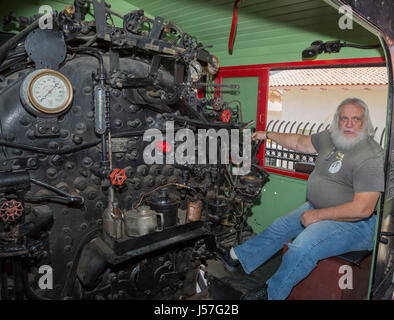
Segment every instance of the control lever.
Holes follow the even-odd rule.
[[[257,155],[260,149],[263,140],[255,140],[257,141],[252,141],[252,166],[258,169],[259,173],[264,175],[267,177],[270,175],[263,167],[259,165],[259,160],[257,157]],[[252,129],[253,133],[257,130],[254,128]]]

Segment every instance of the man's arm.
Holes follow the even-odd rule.
[[[306,227],[311,224],[317,222],[324,220],[332,220],[350,222],[354,221],[358,221],[362,219],[368,218],[373,212],[380,195],[380,192],[363,192],[359,193],[355,193],[353,200],[340,205],[322,209],[309,210],[304,213],[301,218],[301,223]]]
[[[294,150],[298,152],[305,153],[315,153],[317,152],[313,146],[311,140],[311,136],[309,135],[293,134],[287,133],[269,132],[269,138],[278,144],[288,149]],[[265,131],[256,131],[252,136],[252,140],[263,140],[267,139]]]

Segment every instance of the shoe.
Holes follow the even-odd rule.
[[[244,294],[241,298],[241,300],[268,300],[267,286],[265,283],[264,285],[251,290],[247,293]]]
[[[217,258],[223,262],[225,269],[231,272],[235,272],[237,271],[239,266],[240,266],[240,262],[239,261],[232,258],[231,259],[230,252],[231,248],[218,248],[218,251],[217,249],[216,254]]]

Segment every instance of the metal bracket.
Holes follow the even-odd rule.
[[[38,118],[37,119],[35,123],[35,133],[34,133],[36,137],[59,137],[60,135],[60,130],[57,118],[50,118],[46,119]]]
[[[105,37],[107,27],[106,20],[106,10],[105,1],[103,0],[100,2],[96,0],[93,0],[94,12],[96,27],[96,32],[97,38],[99,38],[104,39]]]

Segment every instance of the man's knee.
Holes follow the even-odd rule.
[[[317,264],[318,260],[318,258],[314,249],[312,246],[306,244],[302,245],[292,242],[287,243],[288,250],[286,253],[286,258],[296,261],[296,260],[302,262],[308,263],[313,265]]]

